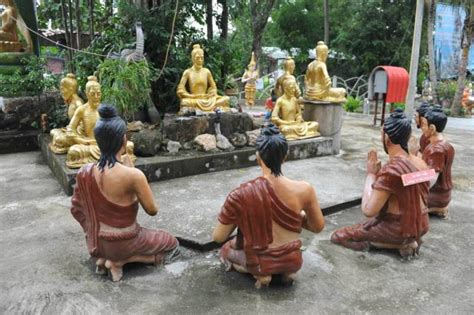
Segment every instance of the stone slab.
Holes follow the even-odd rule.
[[[22,152],[38,150],[38,130],[29,130],[25,131],[17,130],[13,130],[11,131],[0,131],[0,154]]]
[[[135,164],[135,166],[144,172],[149,182],[165,180],[181,177],[239,168],[247,167],[256,165],[255,148],[249,147],[246,147],[227,152],[208,153],[193,151],[184,151],[178,155],[164,154],[151,157],[138,158]],[[72,170],[66,167],[65,163],[66,155],[57,155],[51,152],[48,146],[50,140],[50,136],[46,134],[41,134],[40,139],[40,145],[43,156],[60,184],[68,195],[72,195],[77,170]],[[289,153],[288,160],[295,160],[330,155],[332,154],[332,138],[319,137],[317,138],[307,139],[289,142]]]

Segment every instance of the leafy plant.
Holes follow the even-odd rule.
[[[451,104],[458,87],[457,82],[453,80],[448,81],[438,82],[437,90],[439,98],[443,100],[448,100]]]
[[[151,92],[151,82],[155,77],[155,71],[145,60],[137,62],[127,62],[121,59],[108,59],[99,65],[99,78],[102,88],[102,97],[103,101],[113,104],[128,121],[133,117],[133,114],[143,107],[152,105],[150,94]]]
[[[405,110],[405,103],[393,103],[391,107],[394,109],[400,109]]]
[[[47,90],[55,90],[59,83],[59,76],[49,73],[46,69],[46,59],[41,57],[32,56],[30,57],[26,57],[21,60],[21,63],[24,64],[23,71],[19,70],[10,75],[0,75],[0,95],[9,97],[29,95],[38,95]]]
[[[361,106],[362,105],[362,101],[360,98],[356,97],[349,96],[347,99],[346,103],[343,106],[346,112],[354,112],[358,110]]]

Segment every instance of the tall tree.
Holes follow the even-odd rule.
[[[82,19],[81,12],[81,1],[79,0],[75,0],[75,10],[76,18],[75,16],[76,22],[76,36],[77,48],[80,49],[82,48],[81,42],[82,30],[81,23],[82,25],[81,17]]]
[[[437,89],[437,76],[435,62],[434,44],[433,33],[435,21],[436,21],[435,16],[436,0],[426,0],[425,5],[427,8],[427,46],[428,54],[429,76],[430,80],[432,89],[433,102],[438,104]]]
[[[220,26],[221,32],[220,37],[223,39],[227,39],[228,33],[228,32],[229,10],[227,2],[227,0],[218,0],[218,3],[220,3],[222,7],[222,13],[220,19]]]
[[[468,60],[470,47],[472,42],[474,38],[474,7],[471,0],[450,1],[456,5],[461,5],[465,7],[466,11],[466,17],[464,23],[461,46],[461,59],[459,67],[458,76],[458,83],[457,81],[458,88],[453,99],[451,107],[451,114],[454,116],[459,116],[461,113],[461,100],[465,86],[466,75],[467,71]]]
[[[71,42],[70,29],[72,29],[72,24],[69,28],[68,23],[68,17],[66,5],[65,0],[61,0],[61,14],[65,35],[66,46],[71,47]],[[68,62],[69,71],[73,73],[73,66],[72,62]],[[68,48],[68,53],[69,61],[72,61],[72,51]]]
[[[264,31],[266,26],[273,7],[276,1],[274,0],[258,1],[260,0],[250,0],[250,7],[252,19],[252,29],[253,37],[252,50],[255,54],[256,59],[258,60],[261,54],[262,48],[262,40]]]
[[[325,45],[329,45],[329,0],[324,0],[323,2],[324,20],[324,42],[327,44]]]
[[[89,18],[90,22],[89,25],[90,41],[92,42],[94,38],[94,0],[88,0],[89,4]]]
[[[208,40],[212,40],[213,38],[213,13],[212,0],[206,0],[206,16],[207,34],[207,38]]]

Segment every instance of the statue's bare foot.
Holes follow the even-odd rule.
[[[417,255],[419,251],[419,247],[417,242],[415,241],[399,249],[399,252],[402,258],[406,260],[409,260]]]
[[[113,262],[109,260],[108,259],[105,263],[106,268],[109,270],[112,276],[112,280],[115,282],[116,282],[120,281],[123,275],[123,270],[122,268],[124,264],[121,262]]]
[[[98,258],[96,262],[96,274],[102,275],[106,275],[107,273],[107,269],[105,265],[106,260],[103,258]]]
[[[287,273],[282,275],[282,282],[286,285],[292,285],[296,278],[296,273]]]
[[[255,283],[255,287],[256,289],[260,289],[263,287],[268,287],[271,281],[272,277],[273,276],[255,276],[253,277],[257,280]]]
[[[443,219],[448,219],[448,207],[438,208],[437,208],[434,207],[429,209],[429,213],[437,216]]]

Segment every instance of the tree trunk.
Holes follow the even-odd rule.
[[[451,109],[451,116],[460,116],[461,112],[461,100],[464,90],[465,86],[466,72],[468,61],[469,51],[473,37],[474,30],[473,29],[474,6],[471,6],[469,14],[465,19],[464,23],[462,46],[461,62],[460,63],[458,77],[458,83],[457,81],[458,88],[452,102]]]
[[[212,0],[206,0],[206,15],[207,33],[207,38],[208,40],[212,40],[213,38],[213,17],[212,15],[213,11],[212,4]]]
[[[228,9],[227,0],[221,0],[218,2],[220,2],[222,6],[221,22],[220,24],[221,32],[220,36],[222,40],[223,39],[226,40],[228,35],[228,25],[229,13]]]
[[[65,36],[66,46],[71,47],[70,38],[70,34],[68,24],[67,10],[65,2],[65,0],[61,0],[61,13],[63,28],[64,26]],[[69,48],[67,51],[69,59],[68,68],[69,72],[73,72],[72,56],[72,52]]]
[[[73,11],[72,4],[71,0],[68,0],[68,16],[70,28],[70,39],[71,47],[75,46],[76,41],[75,41],[73,33],[74,33],[73,18]]]
[[[253,36],[252,51],[254,52],[256,60],[259,60],[262,50],[262,42],[263,34],[273,7],[275,3],[275,0],[260,1],[258,0],[250,0],[251,13],[252,17],[252,30]]]
[[[75,0],[76,18],[76,27],[77,35],[76,33],[77,48],[80,49],[82,48],[81,43],[81,37],[82,33],[81,26],[81,11],[80,0]]]
[[[94,0],[89,0],[89,19],[90,23],[89,25],[90,41],[92,42],[94,38]]]
[[[421,36],[422,31],[423,11],[423,7],[424,5],[423,0],[417,0],[416,5],[415,21],[413,38],[412,45],[410,65],[409,78],[409,85],[406,98],[406,105],[405,112],[407,116],[411,118],[413,116],[415,100],[416,89],[418,69],[420,48]]]
[[[435,14],[436,0],[427,0],[428,7],[427,18],[427,36],[428,52],[429,74],[431,84],[433,101],[435,104],[439,104],[437,93],[437,76],[435,62],[434,47],[433,32],[435,21]]]
[[[221,31],[220,38],[224,41],[226,41],[228,36],[228,23],[229,13],[228,9],[227,0],[219,0],[219,2],[222,6],[222,12],[220,22],[220,27]],[[221,82],[224,82],[227,76],[228,68],[228,64],[227,62],[223,62],[221,66]],[[224,55],[227,57],[227,54]],[[225,49],[221,49],[224,50],[225,52]]]
[[[325,44],[329,46],[329,0],[325,0],[323,1],[324,19],[324,40]]]

